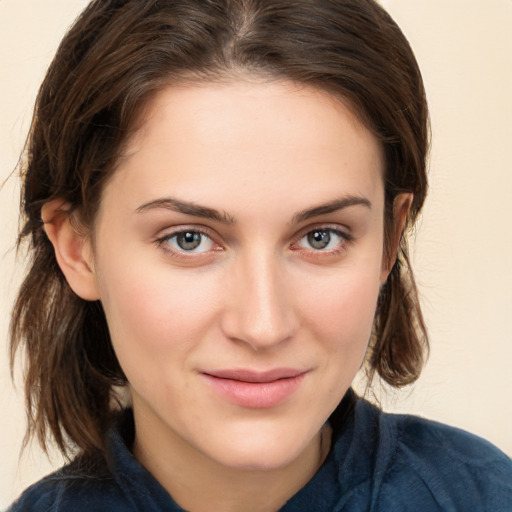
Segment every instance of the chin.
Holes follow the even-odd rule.
[[[264,453],[242,453],[238,452],[224,462],[225,465],[239,471],[276,471],[286,467],[293,463],[299,455],[298,450],[291,453],[283,453],[278,454],[274,452]]]
[[[278,470],[288,466],[305,454],[309,445],[316,447],[317,441],[314,435],[303,434],[294,436],[289,430],[284,434],[280,433],[260,432],[254,435],[244,435],[242,439],[227,434],[225,439],[231,439],[229,446],[219,447],[218,452],[220,456],[214,458],[224,466],[243,471],[267,471]]]

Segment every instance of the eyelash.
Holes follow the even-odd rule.
[[[293,251],[307,251],[310,257],[319,258],[327,256],[334,256],[346,250],[349,243],[353,241],[352,236],[336,227],[320,225],[318,226],[309,227],[301,232],[290,246]],[[169,241],[175,238],[181,234],[188,233],[198,234],[211,240],[214,247],[213,251],[222,251],[221,245],[217,243],[212,235],[209,231],[197,226],[187,228],[181,228],[166,234],[156,239],[155,242],[161,249],[170,254],[175,258],[182,259],[188,259],[203,256],[211,253],[211,250],[202,252],[195,253],[191,251],[181,250],[177,250],[170,247]],[[318,232],[325,232],[340,237],[341,240],[337,247],[329,250],[298,247],[299,242],[304,238],[315,231]]]
[[[353,236],[344,231],[340,230],[338,226],[335,227],[327,225],[319,225],[306,228],[296,239],[296,241],[291,245],[293,250],[303,250],[308,252],[309,258],[320,258],[339,255],[340,254],[347,250],[348,246],[353,240]],[[297,247],[301,240],[315,232],[324,232],[328,233],[332,236],[333,234],[339,237],[340,241],[335,248],[324,250],[326,249],[318,249],[299,247]]]
[[[200,227],[195,226],[190,228],[181,228],[166,234],[156,239],[155,242],[159,247],[167,253],[169,253],[174,257],[180,259],[186,259],[199,256],[203,256],[211,251],[195,253],[191,251],[177,250],[170,247],[169,242],[171,240],[182,234],[188,233],[199,234],[211,240],[215,247],[214,251],[220,251],[220,244],[216,243],[210,232]]]

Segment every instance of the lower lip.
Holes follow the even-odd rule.
[[[306,374],[304,373],[293,377],[281,379],[269,382],[247,382],[243,381],[219,378],[206,374],[201,374],[212,388],[229,401],[237,405],[242,407],[258,409],[269,408],[277,406],[284,402],[297,390]]]

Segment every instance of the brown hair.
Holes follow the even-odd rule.
[[[133,129],[137,115],[154,92],[187,76],[199,80],[213,80],[243,72],[271,78],[284,78],[323,89],[347,102],[381,141],[385,156],[385,229],[388,245],[393,222],[393,200],[399,192],[412,192],[414,197],[407,224],[413,225],[426,197],[426,159],[428,148],[428,114],[421,75],[407,40],[387,13],[374,0],[95,0],[87,7],[64,38],[40,88],[22,172],[24,221],[19,240],[29,239],[30,267],[15,304],[11,326],[11,365],[18,349],[23,345],[27,358],[25,388],[29,422],[27,436],[36,436],[45,449],[49,433],[64,454],[74,450],[85,455],[104,450],[103,437],[113,415],[114,386],[127,383],[112,348],[101,303],[84,301],[72,292],[59,267],[41,222],[41,206],[56,197],[66,201],[83,226],[92,227],[104,184],[114,170],[123,143]],[[402,237],[399,254],[379,299],[368,359],[370,380],[376,372],[393,387],[412,383],[420,374],[428,344],[407,252],[406,238]]]

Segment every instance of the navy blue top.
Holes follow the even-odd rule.
[[[281,510],[285,512],[403,512],[408,511],[435,512],[512,512],[512,461],[498,449],[489,443],[464,431],[412,416],[386,414],[364,400],[358,400],[339,428],[334,428],[333,446],[325,462],[310,482],[288,501]],[[30,487],[8,512],[184,512],[146,469],[135,460],[129,448],[133,434],[124,433],[133,429],[131,415],[126,415],[123,424],[109,434],[109,462],[103,461],[103,476],[91,476],[81,468],[79,460],[74,462]]]

